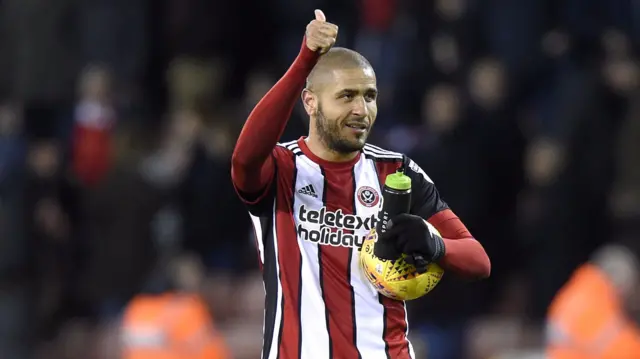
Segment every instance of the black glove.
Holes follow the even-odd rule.
[[[408,214],[400,214],[389,221],[387,225],[387,231],[381,234],[378,240],[384,243],[394,243],[396,251],[407,255],[405,259],[407,263],[414,265],[417,269],[419,273],[424,273],[428,264],[440,260],[445,254],[445,247],[443,239],[436,234],[431,233],[426,223],[421,217]]]

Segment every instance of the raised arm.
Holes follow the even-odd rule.
[[[307,31],[299,54],[284,76],[275,84],[254,108],[244,125],[233,152],[231,173],[233,182],[241,198],[248,203],[258,202],[267,192],[275,172],[275,166],[274,159],[271,154],[282,134],[297,100],[305,84],[305,80],[315,65],[319,56],[327,51],[333,45],[337,31],[337,26],[332,38],[326,28],[336,26],[325,22],[324,14],[316,9],[316,18],[307,27]]]

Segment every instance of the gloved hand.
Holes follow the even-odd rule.
[[[387,225],[387,230],[379,236],[378,241],[389,244],[393,243],[397,251],[406,255],[405,261],[410,264],[414,265],[419,273],[424,273],[428,264],[440,260],[445,254],[445,247],[443,239],[436,234],[431,232],[424,219],[418,216],[407,214],[400,214],[389,221]]]

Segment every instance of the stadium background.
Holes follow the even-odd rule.
[[[212,308],[214,323],[238,358],[257,359],[261,341],[263,291],[248,217],[234,194],[229,177],[230,152],[243,122],[253,105],[285,70],[298,51],[305,26],[319,7],[340,29],[338,44],[364,53],[376,69],[380,90],[379,115],[371,142],[410,154],[434,179],[443,196],[486,247],[494,263],[491,280],[468,284],[447,278],[429,297],[411,306],[412,332],[420,349],[420,338],[430,338],[432,358],[447,348],[463,348],[477,359],[500,353],[503,358],[521,358],[540,349],[542,321],[549,302],[574,268],[600,245],[617,238],[640,234],[640,102],[638,48],[640,37],[640,7],[636,1],[610,0],[302,0],[162,0],[3,0],[0,5],[0,350],[3,358],[117,358],[118,315],[134,295],[175,290],[198,291]],[[284,137],[293,140],[306,132],[304,113],[297,109]]]

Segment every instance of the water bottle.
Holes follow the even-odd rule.
[[[399,214],[405,213],[409,213],[411,202],[411,178],[404,174],[401,169],[395,173],[391,174],[386,177],[382,192],[382,206],[378,215],[378,221],[375,232],[379,235],[386,232],[389,220]],[[395,247],[394,243],[391,242],[378,240],[374,247],[374,255],[382,259],[393,260],[398,259],[401,254]]]

